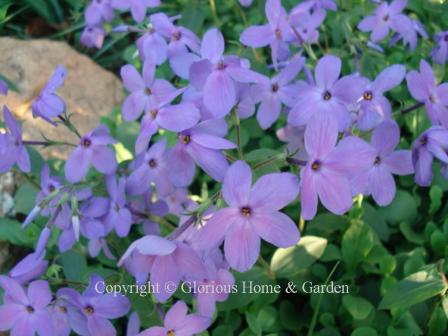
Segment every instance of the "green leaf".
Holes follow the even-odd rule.
[[[374,237],[372,232],[370,228],[362,222],[354,222],[348,229],[344,234],[342,240],[342,245],[341,250],[343,259],[349,269],[354,269],[368,254],[372,248],[374,244]]]
[[[434,214],[439,209],[442,204],[443,190],[437,185],[432,185],[429,192],[430,199],[431,201],[429,210],[430,214]]]
[[[378,334],[376,330],[370,327],[366,326],[362,327],[360,327],[356,329],[352,332],[350,336],[377,336]]]
[[[246,312],[246,320],[251,330],[256,334],[260,334],[263,332],[270,331],[275,324],[277,317],[277,312],[275,308],[271,306],[267,306],[256,312]]]
[[[88,271],[87,262],[85,257],[79,253],[74,251],[69,251],[60,255],[60,260],[63,270],[65,276],[67,280],[81,282],[85,279],[85,275],[87,275]]]
[[[395,224],[400,222],[405,221],[412,223],[416,219],[417,215],[418,207],[418,203],[416,199],[409,193],[398,189],[395,198],[392,203],[388,206],[379,210],[379,211],[388,222]]]
[[[373,306],[370,302],[363,298],[350,295],[343,295],[342,300],[343,306],[347,309],[351,316],[356,320],[362,320],[368,317],[373,310]]]
[[[275,251],[271,261],[271,270],[279,277],[290,277],[299,272],[309,267],[322,256],[327,245],[327,239],[314,236],[306,236],[301,238],[298,244],[292,247],[286,248],[280,248]]]
[[[0,241],[7,241],[14,245],[29,247],[34,247],[34,242],[38,239],[39,233],[39,229],[34,225],[30,225],[28,228],[24,229],[21,228],[21,223],[7,218],[0,218]]]
[[[431,235],[430,240],[431,246],[434,252],[441,254],[444,254],[445,250],[447,247],[447,243],[445,237],[445,235],[439,230],[435,230]]]
[[[233,333],[233,329],[229,326],[225,325],[221,325],[212,331],[212,336],[226,336],[234,334]]]
[[[424,243],[425,241],[424,235],[420,233],[416,233],[408,222],[401,222],[399,226],[400,230],[407,240],[416,244],[420,245]]]
[[[283,327],[288,330],[295,331],[299,329],[301,320],[297,318],[298,313],[299,313],[294,304],[293,304],[289,301],[281,301],[280,303],[279,316],[280,322]]]
[[[26,183],[19,187],[14,197],[15,199],[15,209],[17,213],[27,214],[33,209],[35,205],[35,201],[37,193],[37,189],[29,183]]]
[[[435,336],[446,335],[445,332],[447,328],[447,320],[443,311],[442,307],[436,307],[433,312],[430,318],[428,325],[428,334],[432,336]]]
[[[440,294],[446,291],[447,287],[443,279],[439,277],[435,277],[427,271],[420,271],[405,278],[389,288],[379,305],[379,309],[395,309],[399,308],[404,310],[418,303]]]

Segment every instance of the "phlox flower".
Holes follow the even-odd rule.
[[[120,177],[117,182],[115,176],[113,174],[106,177],[106,184],[107,190],[109,194],[110,200],[110,206],[109,211],[105,219],[105,223],[109,230],[115,229],[116,232],[119,237],[126,237],[129,233],[132,223],[133,223],[131,211],[127,205],[126,198],[125,187],[126,189],[126,180],[124,177]]]
[[[89,48],[95,48],[99,49],[102,47],[106,33],[102,27],[98,25],[89,25],[84,28],[80,38],[80,42],[84,45]]]
[[[436,44],[432,51],[431,52],[431,56],[432,58],[436,63],[443,64],[448,60],[448,31],[443,31],[445,32],[440,32],[436,33],[434,37]]]
[[[92,0],[86,9],[84,14],[85,16],[85,20],[88,25],[95,25],[100,24],[103,20],[110,22],[114,18],[114,14],[112,6],[110,0]]]
[[[145,19],[146,13],[148,8],[152,8],[160,6],[160,0],[111,0],[112,7],[119,10],[124,11],[131,11],[131,14],[134,20],[140,23]]]

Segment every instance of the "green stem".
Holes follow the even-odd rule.
[[[259,258],[258,259],[259,264],[265,269],[267,274],[269,278],[274,279],[275,279],[275,275],[272,271],[269,264],[260,254]]]
[[[271,156],[264,160],[259,162],[253,166],[253,169],[254,171],[263,167],[269,164],[278,160],[284,159],[285,156],[282,152],[282,154]]]
[[[209,4],[211,9],[212,15],[216,26],[220,27],[220,23],[217,15],[217,11],[216,4],[215,0],[209,0]]]
[[[309,332],[308,330],[307,336],[312,336],[317,322],[317,318],[322,300],[323,296],[324,295],[320,294],[317,301],[316,307],[314,311],[310,325]],[[326,286],[337,268],[340,262],[341,261],[337,261],[336,263],[329,274],[324,284]]]

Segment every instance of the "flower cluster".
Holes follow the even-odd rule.
[[[211,28],[200,38],[187,28],[177,25],[177,19],[160,12],[146,17],[147,8],[159,5],[156,0],[93,0],[85,12],[87,26],[81,39],[85,45],[100,47],[105,34],[101,24],[113,21],[114,9],[130,11],[135,22],[148,22],[148,29],[122,24],[114,32],[133,32],[139,34],[136,44],[138,62],[122,66],[120,74],[128,94],[120,112],[124,122],[139,122],[140,130],[135,141],[135,155],[132,160],[118,163],[113,146],[117,141],[107,125],[101,125],[86,134],[79,134],[57,92],[68,72],[60,65],[32,105],[33,115],[44,119],[52,125],[63,125],[78,138],[65,163],[63,176],[53,176],[49,165],[42,170],[36,205],[23,224],[28,226],[40,216],[47,219],[35,250],[12,269],[8,277],[0,277],[0,286],[5,290],[4,303],[0,308],[0,330],[10,330],[17,335],[68,335],[71,330],[82,335],[115,335],[115,329],[109,320],[126,315],[131,307],[127,298],[98,294],[93,288],[101,279],[93,277],[83,295],[71,288],[59,288],[53,299],[47,282],[37,279],[47,273],[46,251],[52,230],[58,232],[57,245],[60,252],[68,251],[78,244],[86,244],[91,258],[101,254],[113,261],[118,257],[107,239],[113,236],[123,239],[137,233],[144,235],[132,242],[117,263],[141,285],[149,280],[163,289],[154,296],[159,303],[166,303],[173,295],[164,285],[170,281],[176,288],[182,282],[193,282],[232,285],[235,280],[231,271],[246,272],[258,261],[262,241],[284,249],[299,243],[300,233],[294,221],[282,210],[290,205],[300,210],[302,219],[311,220],[317,215],[319,202],[330,212],[341,215],[349,211],[356,195],[370,196],[379,206],[392,203],[396,190],[394,175],[414,174],[417,185],[427,186],[431,183],[434,159],[441,161],[441,174],[448,178],[448,83],[438,84],[428,63],[422,59],[419,70],[408,71],[402,64],[391,64],[371,79],[358,72],[345,72],[339,57],[327,53],[313,63],[304,56],[307,47],[319,40],[318,30],[328,10],[338,10],[334,1],[306,0],[287,13],[280,0],[266,0],[267,24],[245,28],[240,37],[241,44],[254,48],[269,46],[273,65],[262,74],[252,69],[249,60],[239,56],[226,54],[224,35],[216,28]],[[226,294],[194,294],[198,313],[188,314],[188,306],[182,300],[174,304],[164,318],[164,327],[150,327],[140,335],[191,335],[203,331],[211,324],[217,303],[228,299]],[[406,1],[396,0],[389,4],[383,1],[374,13],[359,24],[359,30],[372,31],[371,42],[379,42],[392,30],[412,48],[417,44],[416,33],[425,33],[419,23],[402,14]],[[405,78],[410,93],[418,103],[405,112],[424,106],[432,126],[419,136],[409,150],[400,140],[400,126],[394,119],[387,92],[400,86]],[[26,174],[32,169],[26,146],[46,146],[62,144],[51,140],[43,142],[23,140],[21,126],[4,105],[5,132],[0,134],[0,173],[16,167]],[[279,139],[288,143],[284,152],[256,163],[245,161],[240,136],[240,121],[255,114],[258,124],[263,131],[276,126]],[[217,192],[209,197],[190,197],[188,189],[193,185],[198,168],[207,176]],[[447,37],[441,33],[433,53],[434,60],[445,62],[447,55]],[[280,161],[284,170],[260,175],[257,169],[273,161]],[[157,69],[166,63],[179,81],[170,81],[157,77]],[[236,141],[226,139],[230,127],[236,132]],[[131,328],[136,334],[140,329],[133,314]],[[1,81],[1,93],[8,93]],[[248,6],[251,1],[239,1]]]

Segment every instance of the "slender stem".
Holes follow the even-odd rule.
[[[23,141],[22,143],[25,145],[29,145],[44,146],[50,146],[50,142],[44,141]]]
[[[272,271],[268,262],[263,258],[261,254],[260,253],[258,260],[258,261],[263,268],[265,269],[267,274],[271,279],[275,279],[275,275]]]
[[[215,0],[209,0],[209,4],[211,9],[212,15],[216,26],[220,27],[220,23],[217,15],[217,11],[216,4]]]
[[[401,113],[402,114],[406,114],[413,111],[414,110],[419,108],[425,105],[424,104],[423,102],[419,102],[407,108],[402,110]]]
[[[234,119],[236,130],[237,142],[237,146],[238,156],[240,160],[243,160],[243,153],[241,145],[241,135],[240,122],[237,109],[233,109]]]
[[[320,294],[317,301],[316,307],[314,311],[310,325],[309,332],[308,330],[307,336],[312,336],[315,328],[320,307],[323,296],[324,295]],[[332,269],[327,278],[324,284],[324,285],[328,285],[327,284],[333,275],[337,268],[340,262],[339,260],[338,260]]]
[[[14,171],[22,176],[31,184],[40,191],[41,187],[38,182],[35,181],[32,175],[21,171],[22,170],[14,169]]]
[[[197,217],[194,215],[193,215],[185,222],[179,227],[177,228],[166,237],[166,239],[173,240],[177,239],[180,235],[184,232],[192,225],[196,222]]]
[[[282,155],[277,155],[271,156],[264,160],[259,162],[253,166],[253,169],[254,171],[263,167],[271,163],[281,159],[284,158],[284,154],[280,154]]]
[[[301,215],[299,218],[299,229],[301,233],[304,231],[305,225],[305,221]]]
[[[238,159],[233,156],[227,153],[225,153],[226,158],[230,161],[233,162],[237,160]]]
[[[293,158],[287,158],[286,161],[291,164],[293,164],[299,166],[306,166],[307,162],[307,161],[295,159]]]
[[[65,127],[72,132],[79,138],[81,138],[81,136],[77,129],[76,128],[70,121],[68,118],[61,115],[58,116],[58,117],[62,122]]]

